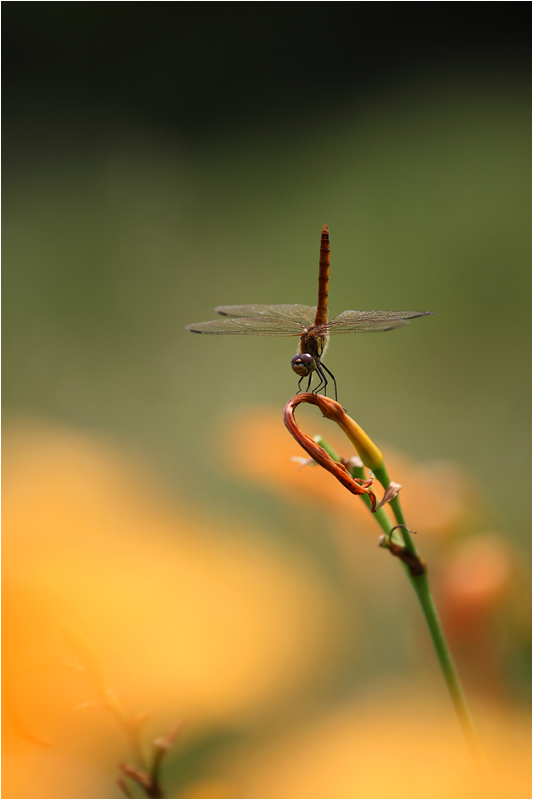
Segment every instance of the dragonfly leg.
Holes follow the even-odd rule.
[[[301,392],[301,384],[305,376],[302,376],[298,382],[298,389],[297,394]]]
[[[310,387],[312,379],[312,371],[309,375],[308,384],[307,382],[306,392],[309,392]]]
[[[327,395],[327,388],[328,382],[321,368],[321,364],[317,363],[316,370],[320,378],[320,382],[313,392],[313,393],[317,395],[322,388],[326,397]]]
[[[321,361],[321,366],[330,376],[333,380],[334,384],[335,396],[335,401],[337,401],[337,389],[336,380],[334,376],[322,362]]]

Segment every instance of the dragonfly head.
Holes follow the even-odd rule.
[[[307,377],[316,367],[316,358],[309,354],[304,353],[295,355],[291,361],[292,370],[301,377]]]

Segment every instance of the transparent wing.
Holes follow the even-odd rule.
[[[260,304],[255,304],[251,305],[219,306],[214,309],[219,314],[228,317],[261,317],[292,321],[295,321],[305,326],[314,323],[316,315],[317,308],[299,304],[264,305]]]
[[[401,311],[362,311],[346,310],[327,323],[317,328],[317,333],[322,333],[330,335],[358,332],[381,332],[408,325],[410,320],[417,317],[433,314],[435,312]]]
[[[219,306],[214,310],[227,318],[188,325],[186,329],[192,332],[211,334],[230,334],[286,336],[300,336],[305,328],[314,323],[317,308],[297,304],[289,305],[257,305]]]

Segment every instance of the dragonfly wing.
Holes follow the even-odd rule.
[[[242,316],[197,323],[185,326],[187,330],[198,333],[213,334],[266,335],[277,336],[300,336],[305,329],[306,325],[296,321],[285,320],[273,317],[259,316]]]
[[[408,325],[410,320],[417,317],[433,314],[435,312],[403,311],[362,311],[346,310],[332,320],[319,328],[317,332],[329,335],[358,332],[378,332],[390,330]]]
[[[260,304],[255,304],[251,305],[219,306],[214,309],[219,314],[226,317],[259,317],[280,320],[295,321],[305,327],[311,324],[314,324],[317,308],[299,304],[264,305]]]

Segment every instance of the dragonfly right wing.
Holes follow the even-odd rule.
[[[390,330],[408,325],[410,320],[421,316],[433,314],[435,312],[401,311],[362,311],[346,310],[332,320],[319,328],[319,331],[329,335],[360,332],[378,332]]]
[[[192,332],[212,334],[235,334],[289,336],[300,336],[306,327],[314,323],[317,308],[297,304],[289,305],[257,305],[218,306],[215,311],[226,318],[188,325],[186,329]]]

